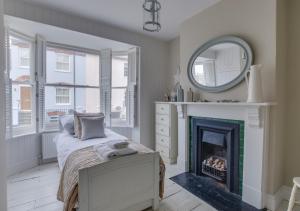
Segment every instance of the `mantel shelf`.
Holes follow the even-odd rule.
[[[177,105],[203,105],[220,106],[239,106],[254,107],[258,107],[265,106],[267,107],[271,106],[275,106],[278,104],[275,102],[270,102],[256,103],[238,102],[234,103],[236,102],[155,102],[158,103],[162,104],[161,103]]]

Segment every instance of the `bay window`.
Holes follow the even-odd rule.
[[[72,115],[74,111],[83,112],[103,112],[105,116],[106,127],[135,127],[136,112],[137,78],[137,71],[139,67],[139,48],[133,48],[127,51],[118,52],[114,52],[110,49],[98,50],[100,51],[48,42],[38,34],[35,39],[10,30],[7,34],[7,66],[5,75],[6,99],[6,118],[7,126],[6,131],[7,139],[17,136],[46,131],[56,131],[60,128],[58,123],[60,115]]]

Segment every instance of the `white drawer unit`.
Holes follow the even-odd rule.
[[[178,141],[177,137],[178,129],[177,131],[178,125],[178,117],[176,109],[176,106],[171,104],[172,103],[164,102],[156,102],[155,109],[156,107],[155,121],[156,127],[156,151],[158,151],[165,162],[173,164],[177,162],[178,150]]]
[[[170,111],[170,104],[156,104],[156,114],[160,114],[169,115]]]

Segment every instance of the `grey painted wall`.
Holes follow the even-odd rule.
[[[6,101],[2,100],[0,102],[0,116],[2,119],[2,121],[0,121],[0,170],[1,168],[0,175],[0,209],[1,211],[5,211],[7,206],[6,193],[6,161],[5,140],[5,136],[4,138],[5,130],[5,121],[3,121],[5,112],[4,111],[5,106],[5,102]],[[4,61],[4,34],[3,13],[3,0],[0,0],[0,99],[3,99],[5,95],[4,90],[5,90],[4,83],[4,66],[5,68]]]

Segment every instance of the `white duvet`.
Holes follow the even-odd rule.
[[[71,153],[77,150],[90,146],[99,145],[97,144],[105,143],[109,141],[119,139],[123,140],[127,140],[127,138],[108,129],[105,129],[106,138],[100,138],[85,140],[83,141],[77,138],[75,138],[71,135],[67,133],[64,132],[59,134],[55,136],[54,141],[56,145],[57,151],[57,157],[60,170],[62,170],[66,160]]]

